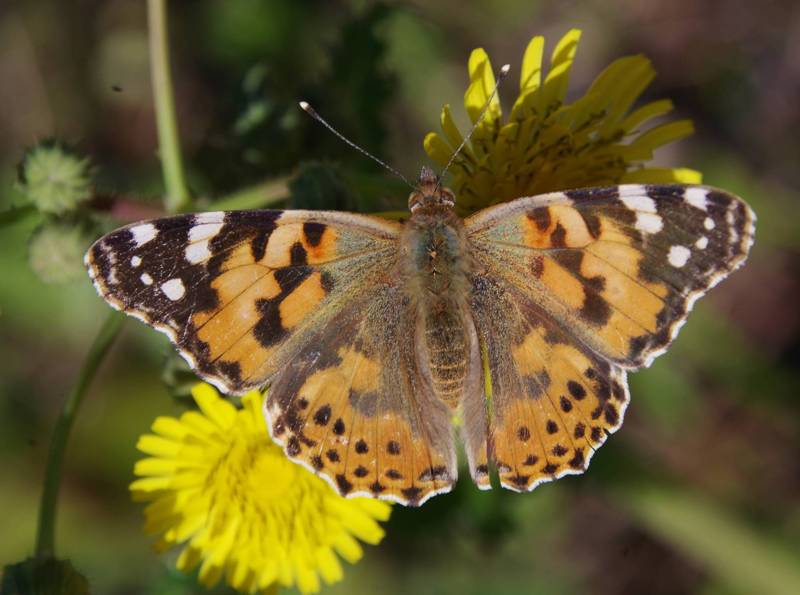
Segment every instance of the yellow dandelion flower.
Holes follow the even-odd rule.
[[[191,391],[200,411],[186,412],[180,418],[158,417],[152,427],[153,434],[142,435],[136,447],[149,456],[137,462],[134,471],[139,478],[129,486],[135,500],[147,501],[145,532],[159,536],[156,548],[162,551],[172,546],[184,545],[176,563],[180,570],[189,572],[199,566],[199,582],[213,587],[223,576],[228,584],[242,592],[257,593],[276,585],[295,585],[303,593],[318,592],[321,579],[329,584],[341,580],[344,571],[336,554],[352,564],[364,555],[359,540],[376,545],[385,535],[378,522],[389,519],[390,505],[368,498],[346,500],[337,494],[322,480],[287,459],[280,448],[269,439],[262,413],[262,395],[255,390],[242,398],[243,408],[239,411],[207,384],[199,384]]]
[[[645,163],[652,158],[654,149],[691,134],[694,127],[689,119],[667,122],[644,129],[650,121],[671,111],[674,105],[668,100],[654,101],[632,111],[633,105],[655,76],[650,60],[641,55],[624,57],[615,61],[600,74],[582,97],[572,102],[566,102],[569,75],[582,31],[573,28],[559,41],[552,53],[548,71],[543,72],[544,37],[533,37],[524,54],[520,80],[520,91],[507,122],[503,122],[499,99],[496,95],[471,139],[451,167],[453,189],[458,197],[458,208],[465,213],[520,197],[563,189],[624,183],[702,182],[700,173],[691,169],[645,167]],[[465,94],[465,108],[472,122],[476,122],[495,85],[493,70],[486,51],[479,48],[472,52],[468,65],[470,84]],[[444,105],[441,116],[442,135],[430,132],[424,139],[424,149],[434,161],[444,166],[463,138],[453,119],[450,106]]]

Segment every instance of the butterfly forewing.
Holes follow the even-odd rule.
[[[110,304],[166,333],[198,373],[228,393],[240,393],[263,386],[308,341],[307,337],[329,321],[359,289],[386,274],[396,259],[397,224],[376,218],[342,213],[299,211],[242,211],[183,215],[134,224],[115,231],[97,241],[86,255],[87,266],[99,292]]]
[[[753,238],[754,215],[743,201],[719,190],[700,186],[657,186],[627,185],[616,187],[576,190],[520,199],[481,212],[466,221],[476,260],[492,275],[502,278],[531,298],[581,342],[612,361],[631,369],[647,365],[671,343],[696,299],[744,262]]]

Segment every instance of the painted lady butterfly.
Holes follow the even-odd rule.
[[[496,205],[462,220],[454,213],[455,196],[425,167],[409,200],[411,215],[405,223],[351,213],[271,210],[182,215],[134,224],[109,233],[91,247],[85,260],[98,291],[110,304],[164,332],[201,376],[232,395],[270,385],[265,412],[271,434],[288,456],[329,481],[343,496],[374,496],[414,506],[452,488],[458,474],[452,424],[457,412],[471,476],[480,489],[490,489],[489,464],[496,467],[502,487],[528,492],[541,483],[585,470],[594,451],[620,426],[629,398],[625,372],[646,366],[670,345],[696,299],[744,262],[753,239],[755,215],[741,199],[706,186],[627,185],[556,192]]]

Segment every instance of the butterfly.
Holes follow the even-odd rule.
[[[455,430],[460,432],[471,476],[479,489],[490,489],[490,465],[504,488],[524,492],[565,475],[583,473],[596,449],[621,425],[629,399],[626,372],[647,366],[671,344],[696,299],[743,263],[753,240],[755,215],[743,200],[723,191],[700,185],[623,185],[553,192],[496,205],[463,219],[454,212],[455,196],[425,167],[409,200],[410,216],[401,222],[352,213],[298,210],[231,211],[180,215],[128,225],[99,239],[88,251],[85,262],[99,294],[111,305],[165,333],[200,376],[230,395],[269,386],[264,410],[270,434],[290,458],[325,479],[343,496],[370,496],[414,506],[452,489],[458,475]]]

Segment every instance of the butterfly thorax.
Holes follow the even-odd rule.
[[[417,310],[417,355],[421,370],[428,378],[436,395],[454,408],[464,392],[469,354],[469,325],[468,308],[464,301],[467,291],[469,268],[466,232],[462,221],[453,210],[452,192],[445,188],[437,188],[433,182],[426,186],[424,169],[419,189],[409,200],[412,213],[404,231],[404,277],[407,291]]]

